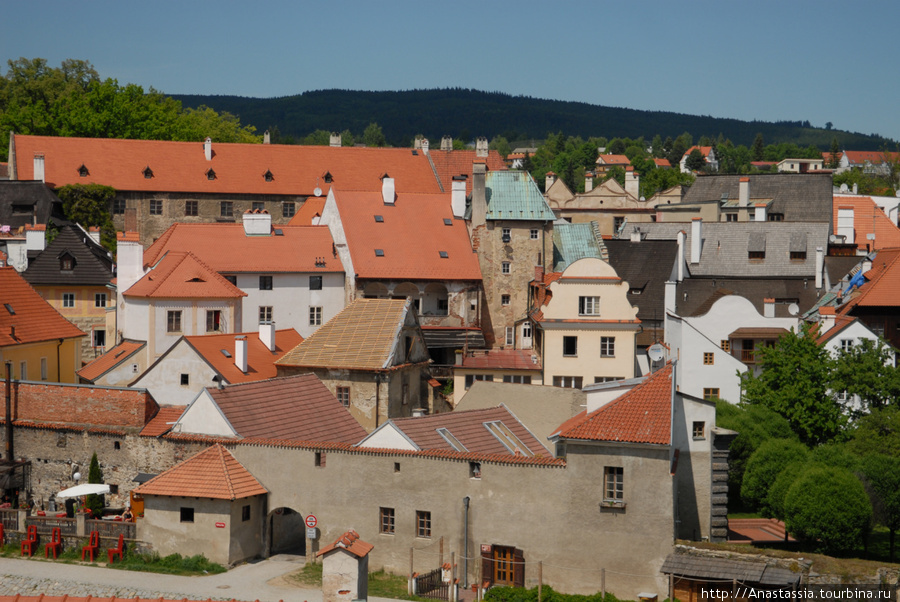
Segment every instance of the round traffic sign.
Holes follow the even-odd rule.
[[[313,515],[311,514],[306,517],[305,522],[305,523],[307,527],[312,528],[316,527],[317,523],[317,518]]]

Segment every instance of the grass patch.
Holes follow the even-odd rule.
[[[300,570],[287,576],[287,578],[295,582],[300,585],[307,586],[313,586],[317,588],[321,588],[322,582],[322,562],[318,563],[308,563]]]
[[[756,512],[746,511],[742,511],[738,512],[728,512],[728,519],[758,519],[765,518],[760,514]]]
[[[195,575],[223,573],[227,570],[224,566],[210,561],[203,555],[196,555],[189,557],[184,557],[178,553],[162,557],[155,553],[147,554],[133,554],[127,551],[122,561],[107,566],[115,569],[188,576]]]
[[[427,602],[424,598],[407,595],[407,577],[388,573],[382,570],[368,574],[368,596],[373,597],[379,597],[395,599],[410,600],[417,602]],[[322,562],[318,563],[307,563],[302,569],[287,576],[289,580],[300,586],[320,589],[322,584]]]

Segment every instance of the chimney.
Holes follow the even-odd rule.
[[[332,147],[342,147],[342,137],[340,133],[331,132],[329,146]]]
[[[46,237],[46,226],[43,224],[39,224],[33,226],[25,225],[26,243],[26,251],[42,251],[45,249]]]
[[[821,306],[818,311],[819,315],[819,336],[823,335],[836,325],[836,311],[834,307],[828,306]]]
[[[677,283],[668,279],[665,283],[664,294],[664,308],[665,312],[671,312],[676,313]],[[665,320],[664,328],[668,329],[669,319]],[[664,340],[671,340],[667,335]]]
[[[443,136],[441,142],[441,151],[453,151],[453,141],[452,137],[448,136]]]
[[[271,143],[271,139],[269,130],[266,130],[263,135],[264,139],[263,140],[263,144],[267,144],[267,145]]]
[[[702,249],[702,217],[695,217],[692,219],[691,238],[690,263],[694,264],[699,263]]]
[[[266,347],[270,352],[274,352],[276,349],[276,332],[275,321],[264,323],[260,323],[259,328],[259,339]]]
[[[473,181],[471,221],[473,227],[483,225],[486,221],[487,206],[486,195],[486,165],[483,163],[474,163],[473,168]]]
[[[386,176],[382,178],[382,195],[384,204],[389,205],[393,205],[395,201],[395,187],[393,178]]]
[[[454,217],[463,218],[465,213],[466,197],[466,176],[453,176],[452,180],[451,203],[451,207]]]
[[[767,207],[766,203],[756,203],[755,206],[754,221],[759,222],[765,222],[767,218],[766,215],[766,211]]]
[[[428,153],[429,155],[429,148],[430,144],[428,139],[426,138],[422,138],[421,141],[421,148],[423,153],[427,155]]]
[[[764,317],[769,318],[775,318],[775,298],[764,298]]]
[[[630,242],[635,243],[639,243],[641,240],[641,232],[636,226],[632,231],[630,235]]]
[[[143,261],[143,249],[137,231],[117,232],[117,263],[116,267],[117,281],[117,289],[119,296],[144,276]]]
[[[204,153],[206,161],[211,161],[212,157],[212,141],[210,137],[206,137],[204,144]]]
[[[824,265],[824,251],[823,247],[816,247],[815,266],[815,286],[817,290],[821,290],[823,287]]]
[[[851,206],[840,206],[838,209],[837,234],[845,237],[845,243],[850,244],[855,243],[854,217],[854,208]]]
[[[594,176],[593,172],[589,171],[585,173],[585,183],[584,187],[585,193],[591,192],[593,188],[593,182]]]
[[[236,367],[244,373],[248,372],[247,343],[247,338],[245,335],[235,336],[235,351],[234,355]]]
[[[486,137],[478,137],[476,140],[476,157],[480,157],[487,158],[489,153],[489,148],[488,141]]]
[[[247,209],[242,216],[242,220],[244,231],[246,236],[268,236],[271,232],[271,215],[265,210],[255,212]]]
[[[94,226],[89,228],[89,235],[94,242],[99,245],[100,243],[100,239],[101,235],[99,227]]]
[[[45,159],[43,153],[38,153],[34,155],[34,167],[33,180],[39,180],[43,182],[45,181]]]
[[[749,200],[750,196],[749,191],[749,187],[750,177],[741,177],[739,184],[739,207],[747,207],[749,204]]]
[[[627,166],[625,176],[625,192],[637,199],[639,196],[639,175],[632,166]]]
[[[853,184],[852,192],[854,195],[858,194],[858,184],[856,183]]]
[[[545,193],[549,191],[549,190],[556,181],[556,174],[551,171],[547,171],[545,178]]]
[[[421,417],[425,416],[425,410],[422,408],[415,408],[413,409],[412,410],[412,417]]]
[[[677,243],[677,259],[676,273],[677,271],[676,282],[681,283],[684,278],[685,252],[686,235],[683,230],[678,232],[676,237]]]

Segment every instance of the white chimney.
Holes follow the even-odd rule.
[[[244,373],[248,372],[248,361],[247,354],[248,350],[247,339],[246,335],[235,336],[235,351],[234,355],[236,367]]]
[[[453,151],[453,141],[452,137],[448,136],[443,136],[441,142],[441,151]]]
[[[212,141],[210,137],[206,137],[204,144],[204,151],[206,161],[211,161],[212,157]]]
[[[640,231],[636,226],[632,231],[630,235],[630,242],[635,243],[637,243],[641,241],[641,233]]]
[[[545,177],[545,193],[549,191],[549,190],[556,181],[556,175],[553,171],[548,171]]]
[[[31,226],[25,226],[26,242],[26,251],[44,251],[46,244],[46,228],[42,223],[41,225]]]
[[[664,308],[666,312],[671,312],[676,313],[676,306],[677,284],[676,282],[669,280],[665,282],[664,295]],[[668,319],[666,319],[665,324],[668,328]],[[665,340],[671,340],[667,336]]]
[[[690,259],[690,263],[694,264],[699,263],[702,249],[702,218],[698,217],[692,219]]]
[[[246,236],[268,236],[271,232],[271,215],[265,210],[255,212],[248,210],[243,213],[242,220],[244,231]]]
[[[476,140],[476,157],[487,157],[489,153],[489,146],[488,141],[486,137],[478,137]]]
[[[421,148],[424,154],[429,154],[429,148],[430,144],[428,139],[426,138],[422,138],[421,141]]]
[[[264,137],[263,144],[269,144],[271,143],[271,139],[269,130],[264,131]]]
[[[270,352],[274,352],[276,349],[276,332],[275,321],[260,323],[259,328],[259,340],[263,343]]]
[[[453,176],[452,180],[451,203],[451,207],[454,217],[463,218],[465,213],[466,199],[466,176]]]
[[[828,306],[821,306],[818,311],[819,315],[819,336],[823,335],[836,325],[836,311],[834,307]]]
[[[635,172],[632,166],[626,167],[625,180],[625,192],[635,198],[639,198],[639,174]]]
[[[739,184],[739,207],[747,207],[749,204],[750,195],[749,191],[749,187],[750,177],[741,177]]]
[[[858,194],[858,184],[856,183],[853,184],[852,192],[854,195]]]
[[[94,242],[99,245],[101,244],[101,235],[100,228],[94,226],[89,228],[89,235]]]
[[[852,245],[855,241],[854,220],[854,208],[851,206],[840,206],[838,209],[837,234],[845,237],[845,242]]]
[[[685,252],[685,240],[686,236],[685,232],[682,230],[677,233],[676,241],[677,239],[677,268],[676,266],[677,274],[677,282],[682,282],[684,278]]]
[[[764,203],[756,203],[755,206],[754,221],[759,222],[765,222],[767,218],[766,215],[767,205]]]
[[[342,147],[342,136],[340,133],[332,132],[330,135],[330,139],[329,146],[332,147]]]
[[[33,180],[39,180],[43,182],[45,181],[45,159],[43,154],[34,154],[34,169]]]
[[[585,173],[585,182],[584,187],[585,193],[591,192],[593,188],[593,184],[594,174],[589,171]]]
[[[386,176],[387,177],[382,178],[382,195],[384,204],[389,205],[393,205],[395,201],[395,188],[394,179]]]
[[[815,286],[817,290],[823,289],[824,265],[824,251],[823,247],[816,247],[815,266]]]
[[[775,298],[764,298],[764,317],[769,318],[775,318]]]
[[[134,284],[144,276],[143,262],[143,248],[137,232],[118,232],[117,237],[116,265],[117,281],[117,290],[119,295],[126,291]]]

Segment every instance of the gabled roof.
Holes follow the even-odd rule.
[[[137,282],[122,294],[128,297],[159,298],[196,298],[216,299],[239,298],[247,295],[191,253],[172,251],[165,254],[155,266]]]
[[[820,335],[816,340],[817,344],[821,345],[829,341],[839,334],[853,323],[858,321],[858,318],[845,315],[835,316],[834,325],[828,330]]]
[[[269,351],[268,347],[260,339],[259,332],[186,336],[185,340],[227,383],[232,384],[265,380],[277,376],[275,361],[287,352],[303,341],[303,337],[292,328],[275,331],[275,351]],[[242,372],[235,363],[235,339],[239,335],[247,338],[247,359],[248,369],[246,373]]]
[[[145,495],[192,497],[210,499],[234,500],[269,493],[248,470],[241,465],[227,449],[217,444],[202,451],[135,489],[135,492]]]
[[[832,202],[833,186],[831,173],[801,174],[782,174],[756,174],[748,176],[734,175],[700,175],[688,189],[682,202],[687,204],[705,201],[721,201],[725,196],[729,199],[739,199],[740,179],[749,177],[749,192],[752,207],[753,199],[773,199],[767,211],[784,215],[784,221],[796,222],[800,221],[832,223]]]
[[[203,142],[184,142],[15,135],[18,180],[33,180],[33,155],[41,152],[45,157],[45,179],[55,187],[75,183],[95,182],[110,186],[120,191],[280,195],[312,196],[316,187],[328,190],[324,175],[330,172],[334,184],[345,190],[365,190],[380,189],[382,175],[387,171],[394,179],[398,192],[440,192],[440,187],[427,157],[421,152],[415,155],[408,149],[249,144],[212,142],[211,160],[206,161]],[[90,176],[82,179],[77,172],[82,164],[89,169]],[[209,169],[214,169],[215,178],[211,180],[206,176]],[[149,166],[153,176],[145,177],[144,171]],[[271,181],[266,181],[266,171],[272,173]]]
[[[639,309],[637,317],[643,320],[663,320],[665,313],[664,305],[665,291],[665,283],[669,278],[677,258],[677,243],[671,240],[663,241],[643,240],[639,242],[632,242],[628,240],[609,240],[604,242],[608,252],[608,261],[620,277],[629,284],[628,301]]]
[[[68,223],[64,218],[61,201],[47,185],[40,181],[11,181],[0,178],[0,226],[10,226],[13,231],[26,225],[41,224],[47,224],[51,217],[56,224]]]
[[[869,163],[876,165],[884,163],[886,158],[893,161],[900,161],[900,153],[896,152],[870,151],[843,151],[843,156],[846,156],[850,165],[862,165]]]
[[[308,226],[313,225],[314,218],[321,217],[327,197],[323,196],[317,197],[312,196],[307,198],[288,223],[291,226]]]
[[[110,349],[94,360],[84,366],[76,372],[79,377],[90,382],[93,382],[114,368],[127,361],[146,346],[146,341],[125,340]]]
[[[673,389],[672,380],[673,367],[671,363],[648,376],[641,384],[632,388],[625,394],[590,413],[583,412],[561,425],[558,430],[559,437],[565,439],[642,443],[662,445],[671,444],[671,418]]]
[[[654,158],[653,160],[657,168],[667,168],[671,167],[671,165],[668,159],[662,158]]]
[[[626,155],[608,154],[600,154],[596,160],[596,164],[601,165],[630,165],[630,160]]]
[[[390,368],[394,350],[408,311],[408,299],[357,299],[275,363],[279,366],[323,367],[361,370],[384,370]]]
[[[465,221],[453,217],[449,194],[398,194],[393,205],[385,205],[381,192],[343,192],[335,189],[334,197],[341,219],[356,276],[360,279],[427,279],[444,281],[455,280],[481,281],[482,277],[477,255],[473,252]],[[376,249],[383,252],[376,255]]]
[[[513,220],[552,221],[556,219],[546,200],[534,180],[528,172],[511,170],[487,172],[485,184],[486,188],[487,211],[486,220]]]
[[[1,267],[0,272],[0,347],[85,336],[83,332],[65,318],[36,292],[13,267]]]
[[[154,265],[167,251],[190,252],[217,272],[227,274],[254,272],[278,273],[283,272],[344,272],[340,260],[335,256],[330,231],[326,226],[277,226],[280,235],[273,231],[269,236],[246,236],[242,224],[190,223],[174,223],[144,253],[144,266]]]
[[[141,436],[154,437],[158,437],[170,431],[185,410],[185,406],[160,406],[158,412],[144,427],[140,433]]]
[[[506,170],[507,166],[502,157],[496,150],[489,150],[487,157],[477,158],[476,150],[456,150],[446,151],[431,149],[428,155],[433,163],[435,172],[445,192],[449,193],[452,188],[452,177],[466,175],[466,194],[472,194],[473,164],[477,159],[485,163],[488,170],[493,171]]]
[[[236,432],[243,438],[259,438],[304,441],[324,441],[354,444],[366,437],[366,432],[347,410],[314,374],[299,375],[229,386],[223,389],[207,388],[208,392]]]
[[[58,234],[51,243],[30,262],[22,276],[33,286],[49,285],[64,286],[106,286],[113,277],[113,261],[111,255],[91,238],[81,227],[74,225],[66,225],[59,229]],[[61,259],[64,254],[70,254],[74,260],[73,270],[61,270]]]
[[[839,315],[846,315],[856,307],[897,307],[900,303],[900,260],[900,248],[884,249],[879,251],[872,263],[873,268],[864,274],[866,282],[858,289],[858,293],[842,306],[839,311]]]
[[[683,157],[689,156],[692,152],[696,149],[700,151],[704,157],[708,158],[708,156],[712,150],[712,146],[702,146],[694,145],[687,149],[684,154]]]
[[[838,225],[838,215],[839,209],[849,208],[853,210],[853,218],[854,239],[858,249],[865,250],[873,250],[883,248],[900,247],[900,230],[874,201],[870,196],[848,196],[834,195],[833,200],[833,223]],[[868,234],[874,234],[874,240],[869,240]]]
[[[375,546],[362,540],[356,531],[351,529],[345,533],[336,541],[317,552],[316,557],[321,556],[335,550],[342,549],[351,554],[359,558],[366,556]]]

